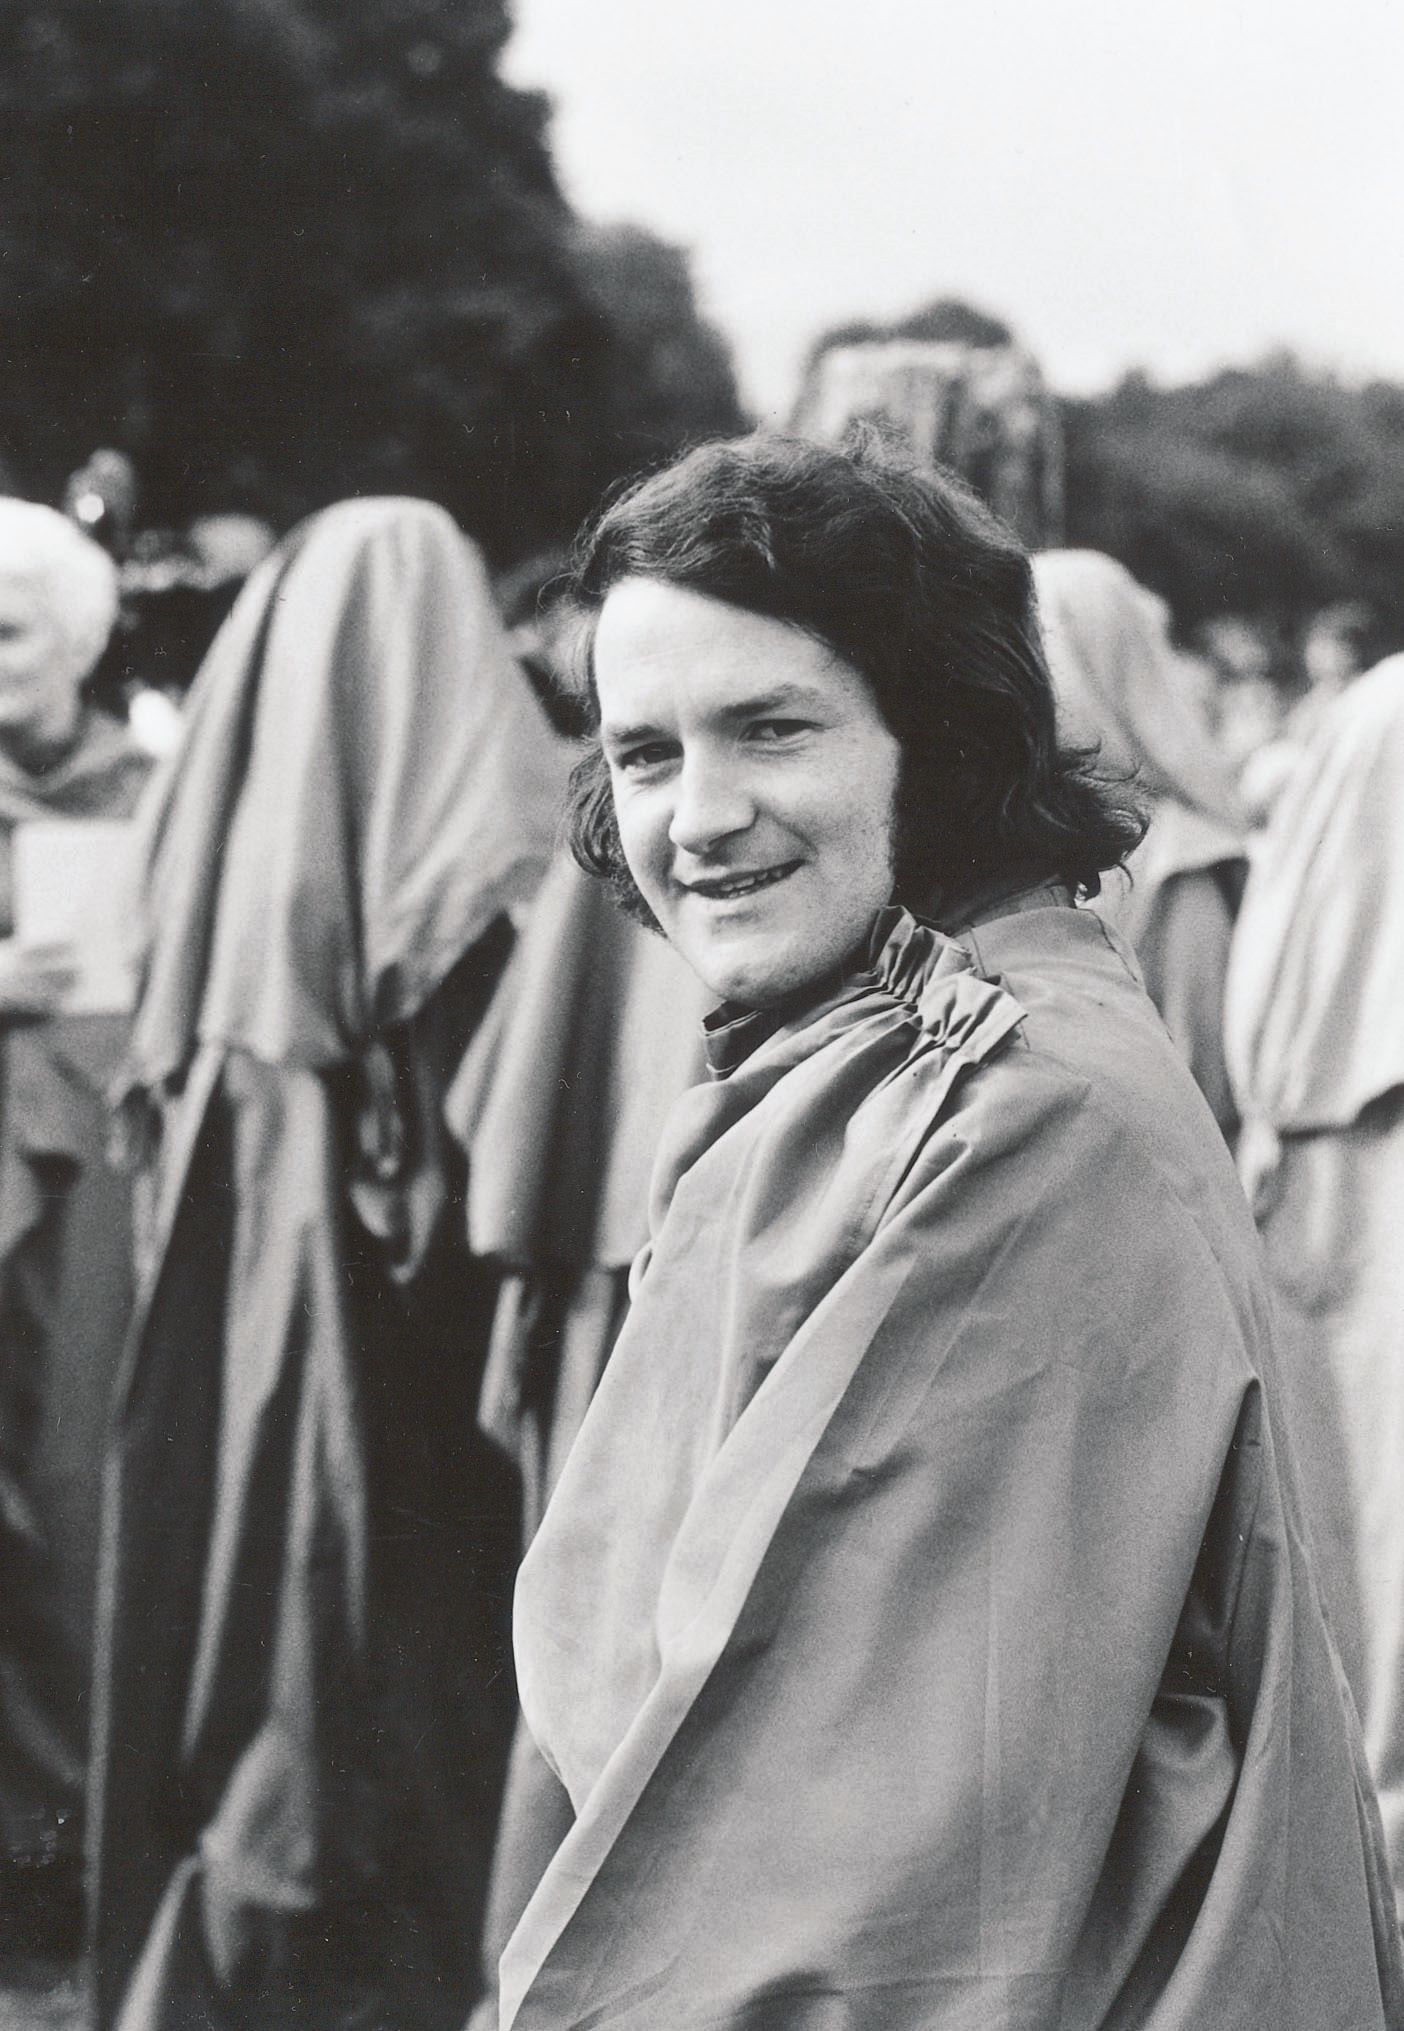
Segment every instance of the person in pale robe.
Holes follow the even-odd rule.
[[[1286,1342],[1283,1372],[1301,1399],[1300,1450],[1308,1512],[1382,1807],[1399,1904],[1404,1915],[1404,1262],[1400,1217],[1404,1204],[1404,657],[1395,656],[1357,680],[1325,708],[1258,846],[1234,940],[1227,990],[1228,1063],[1243,1121],[1239,1166],[1263,1235]]]
[[[620,913],[606,892],[567,856],[558,859],[541,887],[503,980],[450,1092],[447,1119],[468,1155],[468,1241],[474,1256],[502,1269],[478,1414],[481,1425],[521,1474],[524,1547],[534,1535],[627,1315],[629,1269],[648,1239],[648,1180],[672,1103],[707,1073],[700,1026],[708,1004],[701,983],[669,945]],[[474,2031],[490,2031],[496,2020],[495,1961],[571,1821],[569,1801],[523,1725],[518,1726],[510,1757],[484,1929],[485,1994],[472,2021]]]
[[[705,1026],[711,1078],[677,1102],[663,1135],[628,1317],[519,1574],[514,1643],[526,1723],[571,1804],[571,1823],[501,1957],[501,2031],[758,2031],[1127,2031],[1306,2031],[1404,2021],[1404,1983],[1374,1793],[1302,1534],[1260,1248],[1227,1149],[1113,929],[1078,903],[1138,837],[1135,815],[1058,744],[1026,553],[956,481],[913,473],[868,447],[851,455],[767,436],[701,447],[613,502],[583,541],[575,587],[589,633],[587,703],[598,743],[574,790],[574,850],[684,956],[720,1004]]]
[[[0,1948],[68,1949],[80,1934],[81,1815],[97,1517],[96,1492],[107,1400],[130,1305],[128,1188],[105,1164],[106,1083],[125,1045],[126,1019],[120,1011],[69,1011],[80,955],[67,943],[39,942],[17,922],[16,837],[21,827],[128,819],[149,767],[122,725],[90,706],[83,688],[109,637],[117,611],[116,572],[107,554],[64,517],[39,503],[0,498]]]
[[[1109,877],[1096,904],[1131,943],[1152,997],[1230,1142],[1237,1123],[1223,1052],[1223,993],[1232,928],[1247,872],[1246,823],[1231,770],[1197,708],[1171,644],[1166,606],[1115,560],[1095,551],[1054,550],[1036,556],[1033,568],[1039,611],[1064,734],[1070,741],[1096,743],[1104,766],[1133,778],[1149,800],[1150,822],[1144,839],[1122,870]]]
[[[519,1536],[509,1474],[473,1423],[496,1281],[465,1249],[462,1160],[443,1122],[444,1094],[502,970],[518,912],[549,864],[565,776],[560,746],[506,649],[481,559],[443,511],[421,501],[364,499],[329,508],[289,535],[247,583],[196,680],[182,743],[143,813],[142,978],[122,1112],[144,1190],[140,1291],[117,1394],[107,1475],[90,1828],[96,2024],[128,2031],[371,2023],[418,2031],[460,2026],[475,1997],[478,1928],[513,1709],[504,1612]]]

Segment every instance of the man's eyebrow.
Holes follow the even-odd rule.
[[[791,680],[777,683],[747,697],[733,702],[725,708],[722,716],[730,720],[746,719],[795,707],[813,709],[825,694],[821,686]]]
[[[823,698],[822,687],[798,681],[784,681],[742,698],[731,701],[719,710],[717,717],[727,723],[736,723],[793,708],[813,709]],[[671,737],[665,730],[648,723],[628,724],[612,724],[606,721],[600,726],[601,741],[614,746],[622,746],[635,741]]]
[[[663,737],[662,730],[648,723],[624,724],[613,724],[603,721],[600,728],[600,739],[605,745],[619,746]]]

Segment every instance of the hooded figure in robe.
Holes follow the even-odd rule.
[[[17,916],[14,845],[19,827],[128,820],[150,766],[121,725],[89,705],[84,686],[105,645],[117,613],[117,576],[109,556],[65,518],[41,504],[5,498],[0,501],[0,1946],[68,1948],[76,1944],[80,1917],[81,1811],[97,1519],[96,1489],[107,1400],[130,1307],[128,1187],[106,1164],[106,1086],[124,1047],[128,1021],[121,1011],[70,1008],[76,952],[22,942]]]
[[[530,1542],[627,1310],[627,1272],[647,1239],[648,1180],[664,1122],[676,1097],[706,1074],[700,1027],[706,992],[667,944],[624,917],[569,858],[558,859],[543,885],[494,1001],[450,1090],[447,1115],[468,1156],[468,1233],[472,1254],[504,1268],[479,1415],[484,1428],[516,1462],[522,1477],[524,1540]]]
[[[1230,1141],[1237,1121],[1223,1056],[1223,994],[1233,922],[1246,878],[1246,822],[1230,769],[1196,710],[1170,641],[1165,604],[1111,558],[1093,551],[1057,550],[1038,555],[1033,566],[1040,615],[1064,733],[1073,743],[1097,743],[1103,764],[1135,779],[1151,804],[1149,830],[1124,870],[1107,880],[1098,903],[1136,951],[1149,992]]]
[[[443,1095],[500,974],[518,909],[548,865],[564,776],[559,746],[505,647],[481,561],[444,512],[421,501],[361,500],[330,509],[294,531],[249,581],[196,680],[184,741],[145,812],[144,968],[124,1105],[146,1192],[140,1291],[117,1397],[107,1481],[91,1827],[97,2022],[131,2031],[222,2026],[459,2025],[473,2000],[478,1921],[512,1711],[501,1622],[518,1531],[503,1472],[473,1422],[494,1286],[464,1250],[462,1162],[442,1122]]]
[[[1399,1905],[1404,1915],[1404,1272],[1399,1215],[1404,1203],[1404,657],[1393,657],[1356,682],[1325,709],[1258,847],[1235,937],[1226,997],[1229,1066],[1243,1119],[1239,1165],[1264,1239],[1285,1338],[1284,1374],[1302,1399],[1300,1452],[1308,1513],[1380,1797]]]
[[[478,1414],[482,1427],[516,1464],[522,1480],[524,1542],[531,1542],[627,1313],[629,1268],[647,1240],[648,1182],[665,1120],[674,1100],[706,1074],[701,1025],[708,1004],[699,980],[664,941],[625,917],[602,888],[566,857],[557,860],[543,885],[493,1003],[450,1093],[447,1117],[468,1152],[468,1238],[473,1255],[503,1268]],[[520,1724],[509,1763],[484,1933],[485,1972],[490,1983],[497,1956],[569,1823],[569,1803]],[[496,1998],[488,1994],[473,2025],[495,2023]]]
[[[1375,1799],[1301,1530],[1260,1249],[1226,1149],[1115,931],[1075,902],[1137,839],[1135,816],[1058,743],[1025,552],[955,481],[764,436],[702,447],[613,503],[582,546],[576,592],[589,617],[594,761],[576,776],[573,843],[722,997],[706,1028],[712,1079],[682,1097],[665,1128],[628,1318],[520,1573],[514,1637],[525,1717],[574,1817],[501,1959],[502,2031],[760,2031],[1307,2031],[1404,2023],[1404,1982]]]

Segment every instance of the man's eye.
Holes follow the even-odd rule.
[[[753,722],[748,731],[750,739],[761,744],[768,744],[793,737],[808,730],[808,723],[797,719],[772,718]]]
[[[636,773],[664,764],[672,757],[674,751],[666,742],[649,742],[630,748],[616,755],[613,764],[615,768],[624,773]]]

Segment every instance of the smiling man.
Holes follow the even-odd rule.
[[[960,487],[884,460],[760,438],[703,447],[613,504],[583,541],[575,583],[589,649],[584,696],[599,736],[576,775],[573,836],[580,860],[678,948],[722,1004],[707,1026],[714,1081],[681,1101],[665,1134],[629,1321],[521,1573],[517,1657],[526,1720],[576,1815],[502,1959],[502,2025],[670,2031],[1300,2031],[1399,2024],[1404,1994],[1375,1803],[1298,1525],[1255,1235],[1220,1137],[1120,947],[1079,901],[1138,838],[1135,814],[1058,740],[1025,553]]]
[[[601,615],[594,651],[610,705],[601,731],[627,860],[659,927],[717,996],[767,1007],[843,964],[860,945],[892,890],[894,820],[901,751],[864,680],[823,642],[777,620],[735,608],[684,587],[638,577],[617,587]]]

